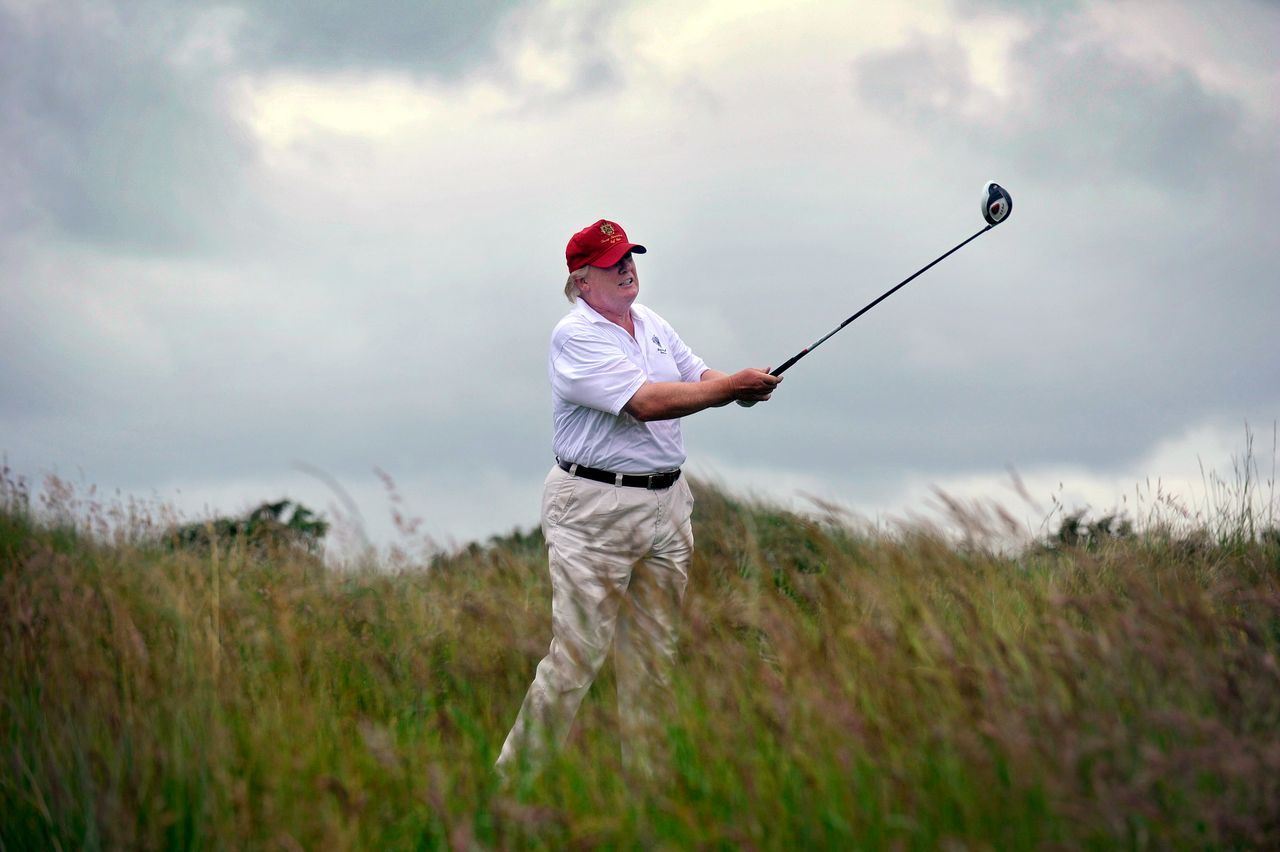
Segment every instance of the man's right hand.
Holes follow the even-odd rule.
[[[783,379],[772,375],[765,369],[746,368],[730,376],[732,398],[740,403],[751,403],[769,400],[772,392]]]

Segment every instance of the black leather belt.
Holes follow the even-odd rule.
[[[608,484],[644,488],[651,490],[661,490],[671,487],[679,478],[681,474],[680,468],[669,472],[650,474],[620,474],[570,463],[557,459],[559,467],[572,475]]]

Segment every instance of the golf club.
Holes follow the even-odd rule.
[[[1012,199],[1008,191],[995,182],[988,182],[984,187],[982,195],[982,214],[987,223],[985,227],[914,273],[845,320],[832,331],[769,372],[774,376],[780,375],[835,334],[920,275],[958,250],[1007,219],[1012,209]],[[755,401],[738,400],[738,405],[745,407],[755,406]]]

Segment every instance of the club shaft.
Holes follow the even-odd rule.
[[[779,376],[796,363],[846,326],[873,308],[905,285],[995,226],[988,225],[917,271],[907,278],[846,319],[836,328],[771,371],[772,375]]]

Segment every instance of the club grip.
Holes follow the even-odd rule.
[[[770,374],[776,377],[779,376],[797,362],[813,348],[807,347],[788,360],[778,367],[770,371]]]
[[[757,402],[753,400],[751,401],[745,400],[736,400],[737,404],[742,407],[747,408],[754,406]]]

